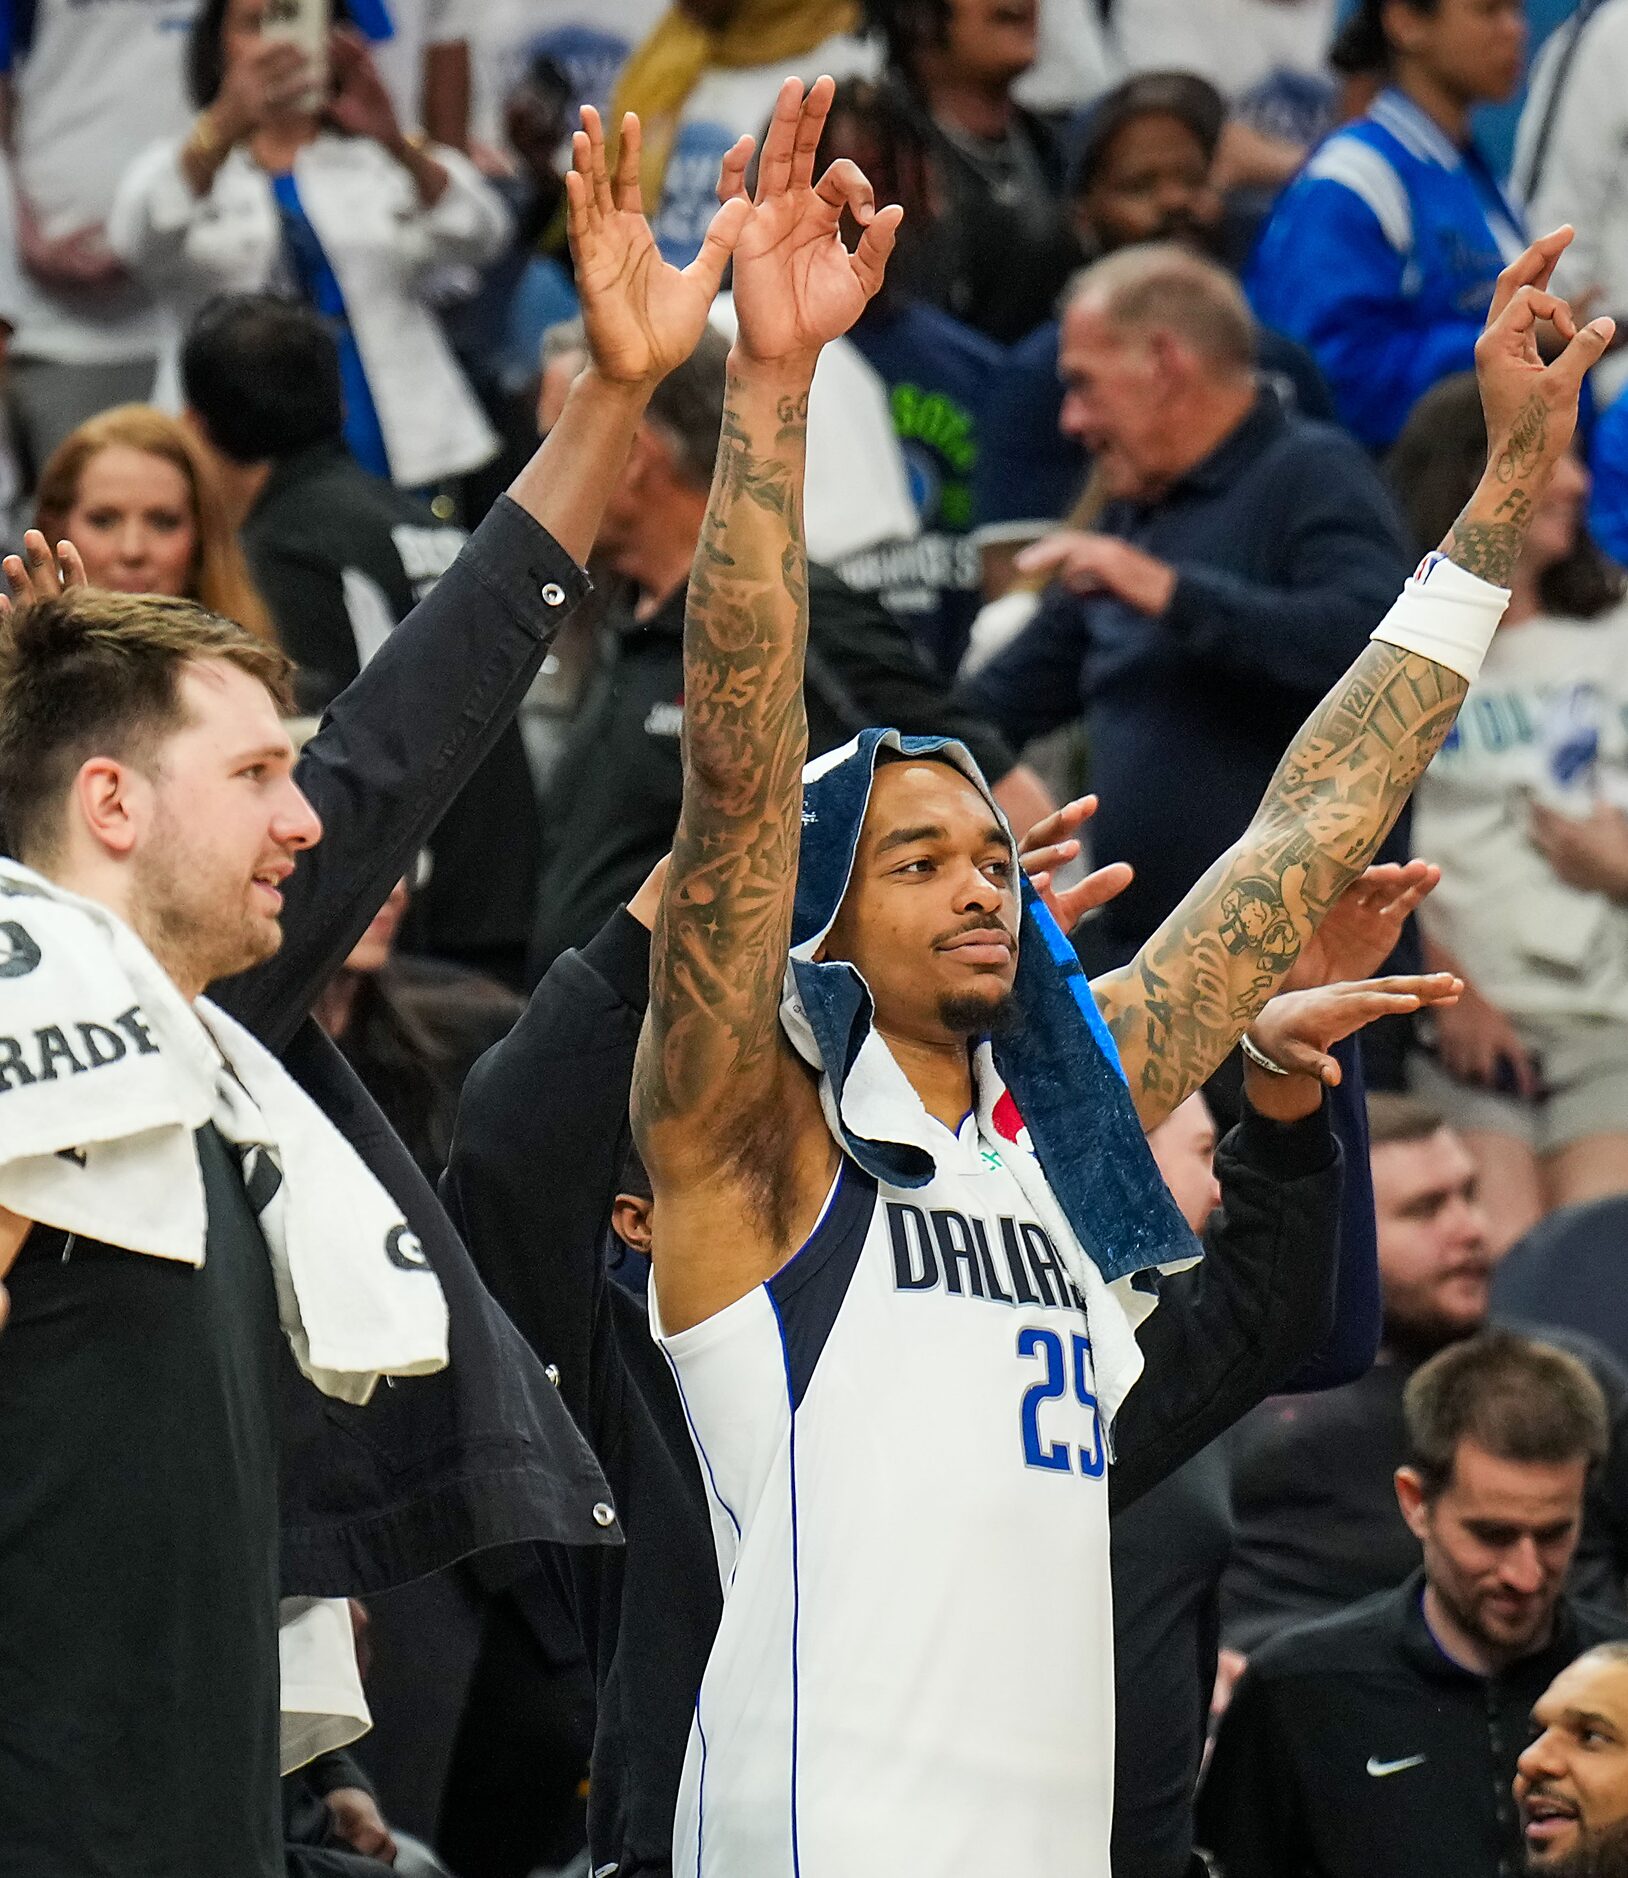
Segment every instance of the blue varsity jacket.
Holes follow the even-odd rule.
[[[1365,116],[1325,139],[1277,204],[1252,257],[1245,284],[1260,322],[1297,339],[1313,353],[1332,390],[1341,420],[1369,449],[1383,450],[1395,440],[1417,398],[1443,377],[1470,368],[1497,274],[1526,242],[1522,222],[1474,144],[1459,149],[1410,98],[1387,88]]]

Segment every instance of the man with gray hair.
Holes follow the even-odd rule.
[[[539,975],[560,952],[590,940],[669,848],[677,825],[682,789],[679,737],[683,711],[682,630],[690,573],[705,514],[722,424],[728,341],[709,329],[688,361],[657,386],[619,482],[609,496],[596,545],[596,564],[621,582],[608,623],[605,665],[578,714],[544,805],[545,859],[532,970]],[[1016,826],[1027,826],[1052,806],[1037,782],[977,714],[952,706],[946,685],[930,670],[908,634],[877,597],[852,590],[832,572],[815,564],[809,571],[810,644],[805,683],[812,754],[841,745],[867,724],[888,722],[909,733],[959,736],[972,748]],[[588,355],[579,323],[552,330],[545,344],[538,421],[546,436]]]
[[[1255,328],[1238,284],[1222,267],[1172,243],[1125,248],[1085,269],[1071,286],[1062,317],[1063,429],[1092,452],[1104,505],[1094,528],[1061,532],[1023,552],[1021,570],[1052,583],[1028,627],[963,685],[962,698],[1018,747],[1084,711],[1101,807],[1092,835],[1097,862],[1130,861],[1136,881],[1092,926],[1092,970],[1121,965],[1178,902],[1190,884],[1246,827],[1282,751],[1317,700],[1358,652],[1388,604],[1410,558],[1390,499],[1368,459],[1344,433],[1288,412],[1255,378]],[[1394,835],[1382,858],[1406,858],[1405,833]]]

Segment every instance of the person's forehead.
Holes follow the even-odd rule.
[[[1426,1138],[1375,1144],[1371,1154],[1372,1175],[1377,1194],[1394,1204],[1405,1204],[1408,1199],[1428,1191],[1457,1189],[1473,1176],[1476,1166],[1466,1147],[1452,1131],[1444,1126]]]
[[[1582,1456],[1562,1462],[1532,1462],[1513,1460],[1490,1453],[1469,1436],[1458,1442],[1448,1489],[1459,1517],[1538,1527],[1568,1517],[1580,1504],[1586,1467]]]
[[[1560,1720],[1569,1712],[1601,1715],[1628,1737],[1628,1660],[1612,1656],[1584,1655],[1562,1670],[1535,1707],[1535,1713],[1547,1721]]]
[[[1123,342],[1123,337],[1109,315],[1105,297],[1093,288],[1074,295],[1066,305],[1061,326],[1060,351],[1065,362],[1072,356],[1117,349]]]
[[[214,740],[233,741],[249,736],[269,747],[289,745],[288,734],[270,692],[261,681],[229,659],[205,658],[188,661],[181,671],[179,692],[188,720],[186,731]]]
[[[89,490],[104,496],[108,494],[132,495],[140,499],[184,497],[188,494],[187,479],[178,466],[166,457],[126,444],[110,444],[89,457],[80,473],[78,491],[81,501]]]
[[[1203,142],[1192,126],[1168,108],[1156,107],[1137,112],[1114,129],[1101,153],[1090,187],[1113,186],[1122,171],[1155,162],[1205,162]]]
[[[910,826],[942,826],[952,834],[971,834],[980,839],[999,824],[986,798],[966,776],[945,762],[929,760],[912,760],[881,765],[875,774],[861,834],[861,848],[873,848],[893,831]]]

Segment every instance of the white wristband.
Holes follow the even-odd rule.
[[[1371,638],[1412,652],[1451,669],[1473,684],[1509,601],[1510,591],[1478,578],[1437,551],[1427,556],[1373,634]]]

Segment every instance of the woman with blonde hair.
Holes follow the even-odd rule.
[[[256,589],[234,531],[213,466],[194,437],[179,420],[145,405],[123,405],[97,415],[66,437],[46,462],[36,490],[36,524],[53,544],[66,536],[80,550],[90,583],[115,591],[191,598],[273,643],[277,636],[268,609]]]

